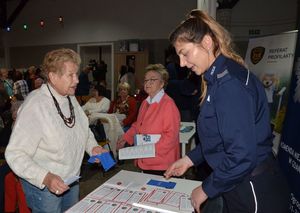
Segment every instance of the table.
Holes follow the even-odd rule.
[[[190,202],[189,197],[193,189],[201,184],[200,181],[172,178],[168,180],[164,179],[164,177],[155,175],[151,175],[143,173],[121,170],[121,171],[93,191],[67,211],[67,213],[79,213],[83,212],[87,213],[92,212],[103,212],[107,213],[111,212],[118,213],[125,212],[127,213],[132,212],[157,213],[155,212],[170,213],[181,212],[183,213],[194,212]],[[171,181],[176,183],[175,189],[167,189],[160,187],[151,186],[146,184],[151,179],[166,181]]]
[[[192,138],[193,138],[196,131],[195,122],[182,122],[180,123],[181,127],[182,129],[182,127],[193,126],[193,129],[191,131],[182,133],[181,131],[179,136],[180,137],[181,149],[181,157],[185,156],[186,154],[186,146]]]

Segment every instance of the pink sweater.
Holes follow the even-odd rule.
[[[180,147],[179,142],[180,114],[173,100],[165,93],[159,103],[154,103],[149,105],[146,100],[143,101],[140,108],[138,116],[137,121],[133,123],[130,129],[123,135],[123,139],[125,139],[129,144],[133,145],[134,141],[134,134],[161,134],[161,138],[155,145],[156,153],[156,157],[152,158],[142,158],[136,160],[137,164],[141,169],[146,170],[165,170],[174,162],[180,157],[179,152]]]

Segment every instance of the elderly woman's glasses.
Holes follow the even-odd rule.
[[[146,79],[144,80],[144,84],[148,83],[148,81],[151,85],[152,84],[157,80],[160,80],[158,79],[150,78],[152,79]]]

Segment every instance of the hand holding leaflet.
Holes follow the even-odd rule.
[[[66,185],[70,185],[76,181],[81,177],[79,176],[74,176],[64,179],[64,182]]]
[[[91,156],[89,160],[87,161],[90,163],[95,163],[95,160],[98,159],[99,159],[101,164],[105,171],[109,170],[112,166],[113,167],[116,163],[112,157],[111,156],[109,152],[104,152],[104,153],[97,155]]]
[[[137,145],[143,145],[157,143],[159,140],[161,136],[160,134],[136,134],[134,138],[134,144]]]
[[[129,159],[148,158],[155,157],[155,145],[159,140],[161,136],[160,134],[136,134],[134,137],[134,142],[135,146],[123,148],[119,150],[119,158],[120,160]]]

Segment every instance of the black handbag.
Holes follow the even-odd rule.
[[[99,142],[107,140],[106,134],[104,128],[103,124],[98,120],[96,124],[93,124],[89,125],[90,128],[93,133],[95,138],[97,142]]]

